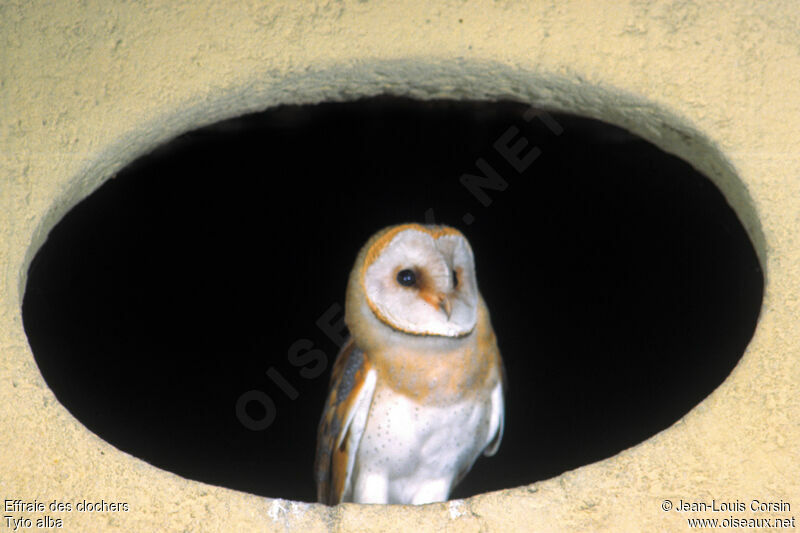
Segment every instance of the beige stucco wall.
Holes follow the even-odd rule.
[[[800,508],[800,298],[800,12],[795,1],[522,1],[325,1],[219,2],[212,0],[125,2],[86,1],[0,3],[0,434],[0,499],[129,502],[128,513],[2,513],[14,516],[61,518],[68,531],[365,530],[688,530],[683,513],[661,511],[662,501],[782,501],[791,503],[791,512],[697,513],[707,518],[799,517]],[[765,296],[757,331],[742,360],[725,383],[673,427],[616,456],[547,481],[461,501],[415,508],[348,505],[332,508],[267,499],[186,480],[120,452],[89,432],[58,403],[39,373],[22,327],[20,310],[27,266],[51,227],[71,207],[135,157],[180,132],[220,119],[282,103],[348,99],[383,92],[426,98],[510,98],[606,120],[628,128],[693,163],[717,183],[746,225],[766,272]]]

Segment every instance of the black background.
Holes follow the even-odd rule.
[[[61,402],[87,427],[118,448],[183,476],[268,496],[313,501],[312,469],[316,427],[326,392],[329,369],[315,379],[304,378],[287,357],[289,345],[306,338],[333,360],[338,349],[315,322],[333,304],[343,305],[346,280],[358,249],[372,233],[386,225],[424,220],[429,208],[438,222],[457,226],[472,241],[481,291],[490,310],[509,378],[504,442],[495,458],[481,458],[453,497],[534,482],[610,456],[670,426],[722,382],[739,359],[754,329],[762,296],[762,277],[753,248],[740,224],[715,186],[685,163],[612,126],[574,116],[552,115],[564,131],[557,135],[536,118],[527,123],[522,105],[512,103],[424,102],[382,97],[355,102],[278,108],[187,133],[126,168],[80,204],[56,226],[32,264],[23,308],[25,327],[41,371]],[[249,390],[260,390],[274,400],[276,420],[265,431],[250,431],[236,418],[236,399]],[[511,125],[542,154],[521,176],[492,147]],[[505,191],[487,191],[493,202],[485,207],[458,180],[463,173],[477,174],[476,158],[485,158],[509,184]],[[292,401],[265,373],[273,366],[299,394]],[[265,412],[252,402],[246,412],[257,419]]]

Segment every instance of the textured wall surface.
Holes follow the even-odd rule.
[[[662,511],[662,501],[782,501],[791,503],[791,512],[706,513],[707,518],[768,518],[800,516],[800,305],[800,13],[795,2],[593,1],[417,1],[217,2],[211,0],[124,2],[86,0],[0,4],[0,457],[0,499],[128,502],[129,512],[3,512],[12,517],[61,517],[68,531],[330,530],[353,531],[466,530],[688,530],[685,513]],[[716,391],[671,428],[616,456],[547,481],[458,501],[415,508],[349,505],[334,508],[267,499],[182,479],[119,451],[88,431],[58,403],[37,369],[22,326],[21,305],[27,266],[49,231],[65,212],[134,158],[187,129],[277,104],[349,99],[380,92],[423,98],[507,98],[601,119],[629,129],[686,160],[711,177],[740,216],[757,249],[766,277],[764,302],[756,333],[736,369]]]

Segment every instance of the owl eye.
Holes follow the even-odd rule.
[[[453,288],[457,288],[459,283],[458,275],[456,270],[454,269],[451,271],[452,275],[452,282]]]
[[[410,287],[416,284],[416,276],[413,270],[405,269],[398,272],[397,277],[397,282],[401,285],[408,287]]]

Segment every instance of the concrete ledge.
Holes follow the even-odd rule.
[[[800,514],[800,297],[800,148],[800,13],[793,2],[596,2],[481,2],[341,1],[255,3],[161,0],[143,3],[114,5],[98,1],[0,6],[0,429],[0,495],[1,499],[128,502],[128,512],[10,512],[5,515],[62,518],[68,530],[92,531],[193,530],[398,531],[419,530],[687,530],[686,514],[662,511],[663,500],[745,502],[745,513],[705,513],[707,518],[788,518]],[[117,450],[87,430],[60,405],[39,373],[22,327],[21,304],[28,265],[48,233],[65,212],[133,159],[181,132],[222,119],[280,104],[348,99],[382,93],[428,98],[512,99],[601,119],[625,127],[690,162],[714,181],[739,215],[755,246],[766,275],[763,306],[756,333],[735,371],[716,391],[671,428],[614,457],[538,484],[417,508],[347,505],[335,508],[262,498],[182,479]],[[791,503],[791,512],[757,512],[749,510],[751,500]]]

